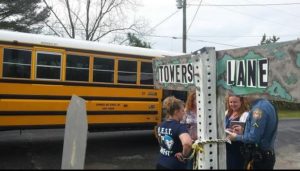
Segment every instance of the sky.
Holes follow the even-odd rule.
[[[294,40],[300,37],[300,0],[201,0],[187,0],[187,40],[187,54],[205,47],[214,47],[218,50],[232,49],[236,48],[252,46],[257,46],[260,42],[264,33],[269,37],[274,35],[280,37],[279,42]],[[134,15],[145,18],[148,24],[146,33],[145,40],[151,43],[153,49],[157,49],[178,52],[182,52],[182,21],[183,16],[182,9],[177,9],[176,0],[137,0],[139,4]]]

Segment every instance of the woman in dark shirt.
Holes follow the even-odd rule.
[[[185,124],[179,124],[185,114],[184,109],[184,104],[182,100],[177,99],[173,96],[166,98],[163,103],[163,108],[167,114],[166,119],[159,127],[158,125],[157,131],[158,139],[160,147],[160,152],[159,157],[156,168],[159,169],[186,169],[187,165],[187,161],[185,160],[189,155],[191,151],[192,141],[187,128]]]

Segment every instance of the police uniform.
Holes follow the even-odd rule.
[[[243,135],[237,135],[236,138],[237,141],[241,141],[245,143],[243,150],[242,150],[246,159],[246,168],[251,161],[253,169],[273,169],[275,163],[275,159],[274,144],[277,132],[278,119],[277,112],[275,108],[268,100],[262,99],[258,99],[252,103],[250,113],[246,121],[246,125],[245,130]]]

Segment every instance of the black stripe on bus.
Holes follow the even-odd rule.
[[[41,115],[39,116],[46,115],[66,115],[67,112],[65,111],[0,111],[0,116],[12,116],[29,115]],[[156,111],[87,111],[87,115],[155,115],[159,113]]]
[[[110,131],[127,130],[154,130],[155,126],[157,126],[158,123],[156,122],[148,122],[144,123],[97,123],[89,124],[89,132],[93,132]]]
[[[157,124],[156,122],[143,122],[139,123],[90,123],[88,124],[89,130],[89,132],[93,132],[97,131],[99,132],[103,131],[122,130],[153,130],[154,128]],[[23,129],[61,129],[65,128],[65,124],[51,124],[47,125],[26,125],[6,126],[0,126],[0,131],[12,130]]]
[[[78,86],[95,87],[103,87],[126,88],[132,88],[149,89],[154,89],[154,86],[152,85],[145,85],[141,86],[137,85],[121,85],[107,84],[95,83],[91,83],[85,82],[87,83],[79,82],[57,81],[51,81],[33,80],[27,80],[21,79],[23,80],[15,79],[2,79],[4,78],[0,79],[0,82],[11,83],[15,83],[30,84],[53,85],[61,85],[74,86]]]
[[[18,95],[4,94],[0,94],[0,99],[29,99],[48,100],[71,100],[71,97],[73,96],[57,96],[39,95]],[[93,100],[112,101],[146,101],[157,102],[158,100],[158,98],[153,98],[127,97],[108,97],[90,96],[79,96],[85,100]]]

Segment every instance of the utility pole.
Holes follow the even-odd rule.
[[[183,39],[182,45],[183,53],[186,53],[186,37],[187,39],[186,30],[186,0],[176,0],[177,4],[177,8],[179,9],[183,8],[183,32],[182,41]]]
[[[186,30],[186,0],[183,0],[183,43],[182,41],[183,45],[183,53],[186,53],[186,37],[187,39]]]

